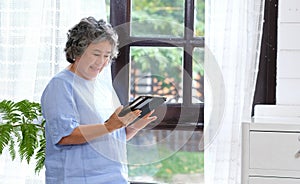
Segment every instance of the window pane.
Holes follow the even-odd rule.
[[[128,158],[129,177],[130,181],[140,182],[167,183],[203,183],[204,163],[204,158],[203,153],[200,149],[199,146],[202,134],[201,132],[184,131],[180,130],[173,131],[167,130],[141,130],[133,139],[129,141],[127,146]]]
[[[193,74],[192,93],[192,103],[203,103],[204,101],[204,77],[203,79],[204,73],[204,49],[202,48],[195,48],[193,54]]]
[[[169,0],[163,0],[159,1],[155,0],[132,0],[131,15],[131,36],[148,37],[183,37],[184,27],[184,0],[175,0],[177,1]]]
[[[131,47],[130,53],[131,63],[131,76],[130,99],[134,98],[140,95],[158,95],[167,97],[167,102],[172,103],[177,103],[182,102],[182,57],[183,50],[182,48],[160,47]]]
[[[110,22],[110,0],[105,0],[106,7],[107,21]]]
[[[195,33],[194,31],[195,35],[196,36],[204,36],[204,30],[205,26],[204,28],[205,18],[205,0],[195,0],[195,24],[194,22],[195,29],[194,27]]]

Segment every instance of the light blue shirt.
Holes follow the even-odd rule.
[[[46,184],[99,184],[103,183],[108,184],[117,184],[128,183],[127,173],[126,142],[126,135],[125,128],[120,129],[100,137],[87,143],[76,145],[57,145],[62,137],[70,135],[74,129],[80,125],[89,124],[104,123],[120,104],[111,85],[106,85],[112,81],[100,79],[93,81],[86,80],[77,76],[69,70],[63,70],[54,77],[49,83],[44,91],[41,99],[41,103],[43,115],[46,121],[46,157],[45,161],[46,171]]]

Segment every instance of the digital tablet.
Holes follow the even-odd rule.
[[[132,111],[136,110],[140,110],[142,111],[140,116],[138,117],[140,118],[144,116],[161,105],[166,101],[166,99],[165,97],[155,96],[140,96],[125,106],[119,114],[119,116],[123,116]]]

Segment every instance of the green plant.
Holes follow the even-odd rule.
[[[36,161],[35,173],[39,173],[44,166],[45,152],[45,132],[44,127],[45,121],[42,117],[41,108],[40,104],[35,102],[31,102],[28,100],[23,100],[18,102],[14,102],[9,100],[4,100],[0,102],[0,154],[2,154],[4,148],[8,147],[9,152],[12,159],[14,161],[17,151],[22,161],[25,159],[28,164],[33,157],[34,157]]]

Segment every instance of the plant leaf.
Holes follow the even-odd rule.
[[[39,129],[33,124],[23,124],[21,125],[22,139],[19,145],[19,152],[21,160],[23,160],[25,156],[25,160],[26,158],[28,165],[29,163],[31,158],[34,154],[35,149],[36,149],[38,144],[37,135]]]
[[[3,113],[2,118],[3,119],[5,123],[13,124],[19,121],[20,119],[18,112],[17,114],[18,109],[16,108],[16,104],[12,101],[8,100],[4,100],[0,102],[0,112]]]
[[[15,146],[14,141],[12,138],[10,141],[9,148],[9,152],[11,156],[12,160],[14,160],[16,156]]]
[[[35,159],[37,160],[35,169],[35,173],[39,173],[44,166],[45,158],[45,153],[46,143],[45,139],[40,139],[39,143],[40,149],[37,151]]]
[[[36,103],[28,101],[29,100],[23,100],[21,101],[16,103],[16,105],[17,109],[21,112],[22,116],[22,118],[24,118],[26,120],[30,121],[34,120],[38,118],[39,110],[38,105],[37,107]]]
[[[42,116],[42,113],[40,104],[35,102],[31,102],[27,100],[23,100],[16,103],[12,101],[8,100],[0,101],[0,111],[1,115],[0,124],[0,156],[2,153],[4,148],[8,145],[8,150],[13,161],[16,157],[16,152],[18,152],[21,160],[26,159],[28,165],[32,157],[35,157],[37,161],[35,171],[37,174],[44,167],[45,153],[45,129],[44,131],[45,120]],[[15,147],[17,143],[18,147]]]
[[[2,154],[3,150],[8,144],[11,138],[10,134],[11,134],[13,127],[12,125],[8,124],[1,124],[0,127],[0,154]]]

